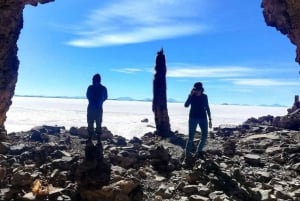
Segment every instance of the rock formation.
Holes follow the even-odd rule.
[[[13,97],[18,74],[19,62],[17,55],[18,48],[17,45],[17,41],[19,37],[20,32],[23,27],[23,11],[24,7],[28,4],[36,6],[40,3],[46,3],[55,0],[1,0],[0,3],[0,140],[6,137],[6,131],[4,125],[6,118],[6,114],[12,102],[11,101],[12,97]]]
[[[287,108],[289,109],[287,110],[289,114],[297,110],[298,109],[300,109],[300,106],[299,95],[295,95],[294,102],[291,108]]]
[[[162,48],[157,54],[156,59],[155,72],[153,84],[153,98],[152,109],[154,113],[155,117],[156,129],[157,135],[165,137],[169,136],[170,132],[170,128],[168,112],[167,106],[166,83],[166,70],[167,72],[165,56]]]
[[[274,27],[289,38],[291,42],[297,46],[296,55],[297,55],[295,60],[300,64],[300,1],[296,0],[263,0],[261,5],[263,9],[263,14],[267,25],[270,26]]]
[[[277,127],[282,128],[293,130],[297,130],[296,131],[300,130],[300,108],[299,95],[295,95],[294,102],[292,106],[292,107],[287,109],[287,114],[283,116],[279,116],[269,121],[270,123],[271,121],[272,125]]]

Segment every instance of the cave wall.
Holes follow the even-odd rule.
[[[0,3],[0,141],[6,137],[6,131],[4,125],[6,118],[6,114],[12,102],[11,100],[14,94],[15,88],[17,82],[19,63],[17,52],[18,52],[17,41],[19,37],[21,29],[23,28],[23,10],[26,5],[36,6],[40,3],[46,3],[55,0],[1,0]]]
[[[298,0],[263,0],[261,6],[263,9],[263,14],[267,25],[270,26],[274,27],[289,38],[292,43],[296,45],[297,49],[296,50],[296,56],[295,61],[299,63],[300,65],[300,1]]]

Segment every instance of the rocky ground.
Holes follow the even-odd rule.
[[[102,136],[103,154],[102,158],[97,145],[86,145],[87,128],[72,128],[68,131],[62,127],[42,126],[34,128],[29,131],[9,134],[7,140],[0,143],[0,200],[42,200],[107,201],[158,201],[162,200],[177,201],[223,201],[227,200],[248,201],[256,201],[260,200],[271,201],[289,200],[294,201],[300,201],[300,131],[282,129],[269,125],[274,118],[269,116],[258,119],[251,118],[241,125],[234,127],[216,127],[210,134],[203,158],[195,160],[191,167],[182,167],[183,152],[187,136],[175,132],[170,138],[163,139],[150,132],[139,138],[127,139],[114,135],[105,127]],[[196,138],[195,143],[200,140]]]

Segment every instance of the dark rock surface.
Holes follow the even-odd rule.
[[[86,128],[72,128],[68,131],[62,127],[40,126],[26,132],[14,133],[9,134],[6,142],[0,142],[0,200],[59,200],[90,201],[94,200],[113,201],[118,200],[127,201],[146,201],[167,200],[171,201],[200,200],[216,201],[221,200],[253,201],[264,200],[283,200],[300,201],[300,131],[284,129],[270,125],[270,116],[257,119],[251,118],[241,125],[229,128],[223,127],[218,127],[211,131],[203,158],[194,160],[194,165],[187,167],[182,167],[183,149],[187,136],[175,132],[171,138],[163,138],[153,133],[146,133],[143,137],[130,139],[114,135],[107,129],[103,128],[102,142],[103,154],[97,145],[86,144],[86,136],[82,134]],[[31,137],[41,133],[46,136],[45,140]]]

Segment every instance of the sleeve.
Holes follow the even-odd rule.
[[[90,85],[87,89],[86,95],[87,99],[90,99],[91,95],[91,87]]]
[[[107,101],[108,96],[107,89],[106,87],[103,87],[103,103],[106,99]]]
[[[205,100],[206,98],[205,102],[206,108],[205,106],[207,114],[210,120],[211,118],[211,114],[209,105],[208,101],[208,97],[206,95],[205,98],[206,96]]]
[[[186,107],[190,107],[189,106],[191,103],[191,98],[192,96],[190,94],[185,102],[184,106]]]

